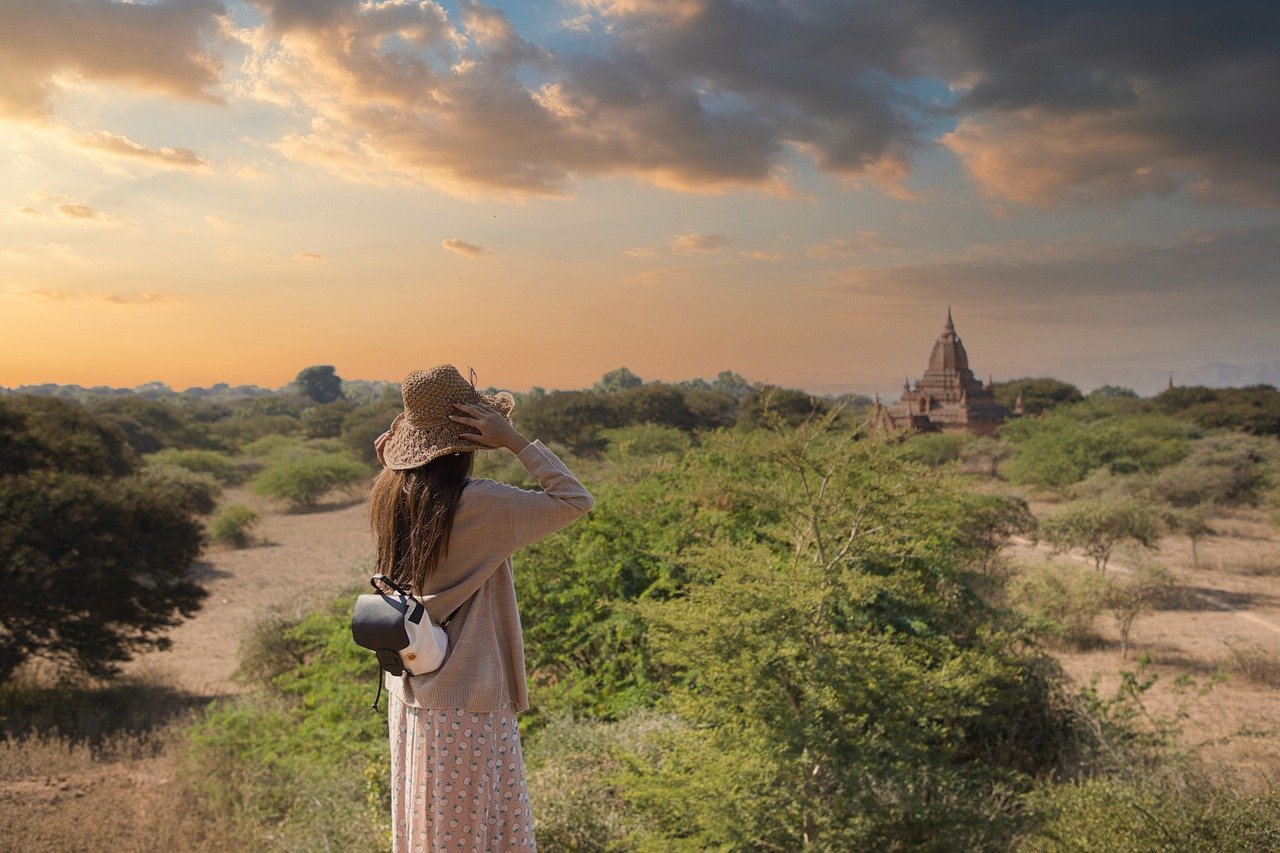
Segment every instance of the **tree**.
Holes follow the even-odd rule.
[[[1132,574],[1112,579],[1106,595],[1106,605],[1115,618],[1121,636],[1122,658],[1126,658],[1130,645],[1131,629],[1138,618],[1156,608],[1173,600],[1179,593],[1181,585],[1168,569],[1162,566],[1151,564],[1138,567]]]
[[[1199,540],[1214,533],[1208,522],[1212,507],[1205,502],[1192,507],[1181,507],[1171,506],[1164,509],[1164,521],[1170,532],[1187,537],[1190,543],[1194,569],[1199,568],[1198,551]]]
[[[719,496],[720,513],[754,512],[754,542],[700,536],[696,520],[681,561],[695,573],[679,595],[647,596],[638,602],[648,642],[681,724],[663,730],[628,760],[633,769],[622,781],[629,800],[655,823],[669,849],[913,849],[928,845],[944,831],[957,848],[1010,832],[1009,816],[993,805],[995,789],[1059,754],[1051,737],[1026,750],[1007,747],[1064,731],[1053,705],[1052,662],[1016,651],[1019,641],[966,589],[960,567],[981,559],[983,547],[963,534],[967,509],[953,480],[902,458],[895,446],[865,441],[832,410],[795,428],[766,407],[761,414],[770,430],[711,434],[682,481],[711,477],[703,488]]]
[[[1012,456],[1014,449],[1012,443],[1005,439],[988,436],[979,436],[960,447],[960,460],[972,469],[981,469],[994,478],[998,477],[1000,465]]]
[[[592,390],[601,393],[614,393],[641,386],[644,381],[625,366],[606,372],[602,377],[593,387]]]
[[[1038,535],[1057,552],[1062,553],[1078,548],[1094,561],[1095,568],[1100,572],[1105,572],[1109,560],[1116,548],[1123,544],[1131,544],[1152,550],[1158,546],[1160,534],[1160,519],[1155,505],[1150,500],[1137,497],[1079,499],[1069,503],[1053,515],[1040,522]]]
[[[98,420],[82,406],[59,400],[0,400],[0,555],[0,589],[0,680],[33,655],[47,658],[96,676],[109,676],[136,650],[167,645],[163,631],[195,611],[206,592],[190,578],[190,567],[200,548],[202,530],[184,491],[152,483],[134,475],[135,457],[120,431]]]
[[[1072,384],[1048,377],[1018,379],[995,384],[995,395],[998,403],[1012,411],[1020,392],[1023,398],[1024,412],[1029,415],[1036,415],[1063,405],[1077,402],[1084,399],[1079,389]]]
[[[1137,399],[1138,395],[1133,389],[1123,386],[1106,384],[1098,387],[1089,393],[1088,398],[1117,399]]]
[[[315,402],[321,404],[330,403],[342,397],[342,381],[332,365],[316,365],[305,368],[299,372],[294,382],[300,392]]]

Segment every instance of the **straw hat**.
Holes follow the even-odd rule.
[[[422,466],[443,455],[491,448],[463,439],[461,435],[472,431],[472,427],[449,419],[449,415],[462,414],[453,404],[464,403],[494,409],[509,420],[516,401],[506,391],[493,395],[480,394],[452,365],[445,364],[423,371],[415,371],[409,374],[401,384],[405,410],[395,417],[390,427],[390,435],[383,446],[383,458],[387,469],[403,470]]]

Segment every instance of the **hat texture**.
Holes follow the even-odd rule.
[[[452,365],[444,364],[427,370],[411,372],[402,383],[404,411],[395,417],[390,428],[390,434],[382,449],[386,468],[404,470],[422,466],[441,456],[452,453],[491,449],[461,437],[463,433],[472,432],[472,427],[449,419],[449,415],[464,414],[453,405],[463,403],[494,409],[510,421],[515,402],[511,394],[504,391],[494,395],[482,395]]]

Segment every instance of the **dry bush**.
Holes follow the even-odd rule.
[[[1228,672],[1239,675],[1251,683],[1270,688],[1280,688],[1280,652],[1256,646],[1237,647],[1228,645],[1229,654],[1221,663],[1222,668]]]
[[[1096,571],[1072,564],[1045,561],[1028,565],[1008,583],[1008,600],[1018,609],[1042,620],[1054,638],[1071,647],[1086,649],[1098,646],[1102,642],[1095,628],[1096,620],[1106,606],[1110,585],[1106,577]]]

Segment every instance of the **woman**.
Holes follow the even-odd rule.
[[[510,556],[519,549],[557,531],[590,510],[594,500],[558,458],[539,441],[527,441],[509,421],[514,402],[510,394],[481,395],[450,364],[410,374],[401,385],[405,409],[374,445],[384,467],[373,485],[369,505],[379,571],[422,595],[434,622],[445,625],[450,647],[441,668],[420,676],[384,674],[388,694],[394,851],[535,849],[516,714],[528,708],[521,632]],[[469,478],[476,449],[510,449],[542,486],[542,491],[524,490],[490,480]]]

